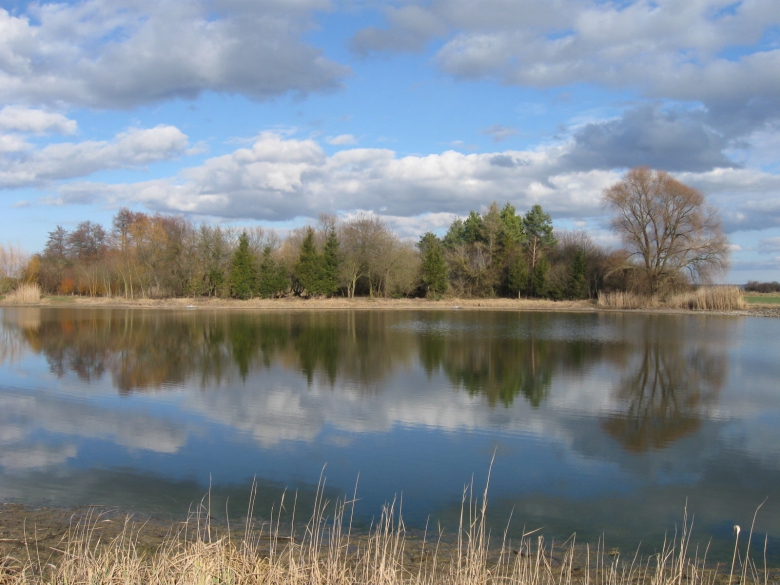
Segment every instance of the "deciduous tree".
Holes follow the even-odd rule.
[[[694,282],[707,281],[727,268],[728,244],[718,213],[706,204],[704,195],[698,190],[675,180],[666,172],[639,166],[629,171],[623,179],[604,191],[604,201],[615,213],[612,224],[630,253],[631,267],[642,273],[641,282],[650,294],[660,293],[669,284],[686,277]]]

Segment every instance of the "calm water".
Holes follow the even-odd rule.
[[[512,515],[511,532],[541,528],[547,536],[592,541],[604,534],[609,546],[633,547],[641,540],[647,553],[681,522],[685,506],[695,518],[694,541],[713,539],[716,554],[729,557],[734,523],[748,528],[757,507],[768,497],[757,518],[757,531],[769,534],[770,556],[780,561],[780,321],[771,319],[689,316],[483,312],[383,312],[279,313],[5,308],[0,317],[0,500],[61,506],[101,504],[178,518],[212,486],[212,515],[242,517],[253,478],[259,483],[259,514],[267,514],[285,488],[306,504],[324,468],[329,496],[358,493],[357,522],[365,526],[385,502],[402,495],[404,519],[411,527],[456,523],[464,486],[472,479],[481,490],[494,452],[489,511],[500,529]]]

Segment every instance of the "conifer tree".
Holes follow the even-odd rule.
[[[230,276],[230,289],[232,298],[247,299],[251,298],[254,291],[256,279],[256,271],[253,257],[249,248],[249,240],[245,231],[239,237],[239,245],[234,254],[232,261]]]
[[[278,263],[273,259],[271,246],[266,246],[263,251],[263,256],[259,271],[258,293],[263,298],[271,298],[283,295],[289,286],[287,271],[284,265]]]
[[[420,241],[417,246],[422,255],[421,278],[426,290],[428,296],[434,298],[442,294],[446,291],[448,283],[447,274],[448,270],[444,259],[441,241],[433,233],[429,232],[422,236]]]
[[[339,288],[339,277],[341,261],[340,246],[336,231],[332,226],[328,231],[328,236],[324,248],[322,260],[322,272],[321,293],[327,296],[333,296]]]
[[[317,251],[314,240],[314,230],[309,226],[301,246],[300,256],[294,267],[293,275],[310,297],[323,294],[323,258]]]
[[[588,285],[586,277],[587,264],[584,249],[578,248],[573,257],[570,270],[571,278],[569,288],[569,296],[574,299],[582,299],[588,297]]]

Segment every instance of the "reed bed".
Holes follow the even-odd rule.
[[[631,292],[616,291],[608,293],[602,292],[598,292],[597,305],[604,308],[623,309],[639,309],[660,308],[662,305],[660,298],[656,295],[651,296],[638,294]]]
[[[737,286],[711,286],[676,294],[662,300],[658,295],[650,296],[627,292],[599,293],[597,301],[599,307],[619,309],[650,309],[663,308],[697,310],[724,311],[740,310],[745,308],[745,303],[742,291]]]
[[[511,542],[505,535],[494,542],[486,524],[486,497],[474,504],[469,487],[464,493],[460,527],[456,539],[445,546],[441,536],[408,539],[397,501],[385,506],[378,521],[365,536],[351,532],[352,500],[330,506],[319,490],[311,517],[299,533],[293,523],[284,527],[280,518],[259,526],[247,519],[240,530],[219,534],[211,524],[208,510],[203,507],[176,531],[172,530],[156,550],[145,551],[138,544],[139,529],[128,521],[113,540],[103,543],[100,536],[101,515],[93,512],[72,525],[61,545],[44,551],[30,541],[21,556],[0,559],[0,585],[84,584],[172,584],[370,585],[470,585],[474,584],[535,585],[771,585],[768,571],[743,558],[738,552],[739,530],[731,566],[720,569],[709,566],[705,556],[689,555],[690,525],[685,518],[680,533],[671,538],[659,553],[643,559],[636,556],[625,560],[599,543],[595,548],[578,546],[572,537],[563,547],[553,548],[540,537],[527,534],[518,542]]]
[[[40,301],[41,297],[41,287],[37,284],[21,284],[17,289],[7,294],[4,300],[6,304],[10,304],[19,305],[36,303]]]

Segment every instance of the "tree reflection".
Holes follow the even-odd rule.
[[[630,337],[640,342],[633,363],[628,366],[614,393],[622,408],[620,412],[608,417],[602,424],[604,430],[633,452],[664,448],[675,441],[696,431],[701,425],[701,419],[707,408],[716,401],[727,376],[727,358],[724,345],[729,333],[721,328],[724,322],[716,320],[695,322],[696,331],[688,331],[692,321],[684,318],[648,316],[642,320],[641,330],[630,332]]]
[[[472,396],[484,395],[491,406],[499,404],[509,407],[518,396],[522,396],[534,407],[540,406],[549,395],[555,373],[577,371],[601,359],[614,348],[585,340],[551,339],[548,330],[557,317],[553,315],[531,314],[485,313],[476,318],[472,314],[456,317],[442,315],[430,320],[438,325],[420,336],[419,358],[429,376],[441,367],[453,385],[464,389]],[[444,331],[444,324],[449,319],[459,325]]]
[[[165,312],[126,310],[43,309],[43,317],[32,323],[20,313],[17,319],[5,319],[3,334],[10,339],[2,348],[13,348],[11,341],[22,342],[31,350],[44,355],[51,372],[60,378],[71,373],[87,383],[110,375],[115,388],[122,393],[150,390],[179,385],[197,378],[202,387],[219,385],[237,376],[245,382],[251,373],[259,373],[276,365],[301,372],[311,385],[319,375],[323,382],[332,386],[340,379],[374,392],[378,382],[412,361],[415,354],[415,345],[393,333],[392,326],[399,316],[385,313],[283,313],[265,314],[219,313],[208,315],[191,312]]]

